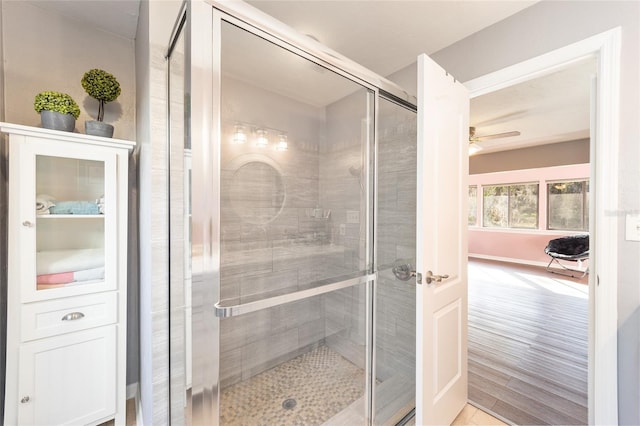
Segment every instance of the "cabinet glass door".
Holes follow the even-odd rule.
[[[35,184],[34,199],[25,195],[23,209],[26,221],[22,223],[24,231],[31,234],[26,240],[36,247],[25,246],[25,257],[35,262],[35,276],[25,277],[27,283],[35,283],[24,287],[24,299],[39,300],[46,298],[106,290],[114,287],[115,276],[108,266],[117,236],[115,217],[115,157],[87,149],[87,155],[78,154],[76,149],[74,157],[53,155],[49,149],[34,148],[34,154],[25,165],[34,167]],[[35,251],[35,259],[28,253]],[[24,273],[34,274],[30,271]]]

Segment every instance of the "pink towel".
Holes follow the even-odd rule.
[[[78,271],[64,272],[49,274],[43,274],[37,275],[37,285],[53,285],[64,284],[83,281],[99,280],[104,278],[104,267],[100,267],[98,268],[94,268]]]
[[[37,284],[61,284],[70,283],[74,281],[74,272],[62,272],[64,273],[49,274],[37,275]]]

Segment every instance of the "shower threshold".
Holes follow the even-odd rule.
[[[365,371],[358,367],[324,344],[312,350],[251,378],[223,389],[221,395],[221,425],[320,425],[328,421],[364,395],[365,381]]]

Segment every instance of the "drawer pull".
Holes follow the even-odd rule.
[[[69,313],[63,316],[61,320],[64,321],[71,321],[78,320],[84,317],[85,316],[83,313],[79,312],[71,312],[73,313]]]
[[[30,398],[29,396],[26,396],[22,398],[20,402],[24,404],[25,403],[29,402]]]
[[[34,226],[33,222],[28,221],[24,221],[23,220],[22,225],[26,227],[30,227],[30,228]]]

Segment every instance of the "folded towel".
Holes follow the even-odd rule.
[[[105,261],[104,248],[97,249],[82,249],[60,250],[44,251],[36,253],[36,275],[63,273],[71,271],[79,271],[97,268],[104,267]]]
[[[98,205],[94,202],[86,201],[57,201],[55,205],[54,205],[49,208],[50,214],[57,214],[96,215],[100,214],[100,210]]]
[[[43,215],[50,214],[50,208],[56,205],[55,200],[52,196],[45,194],[40,194],[36,196],[36,215]]]
[[[99,268],[94,268],[85,270],[66,272],[51,274],[43,274],[37,276],[37,285],[46,285],[63,284],[81,281],[99,280],[104,278],[104,266]]]
[[[105,198],[103,194],[99,199],[96,200],[96,204],[99,206],[99,210],[100,214],[104,214],[105,212]]]

